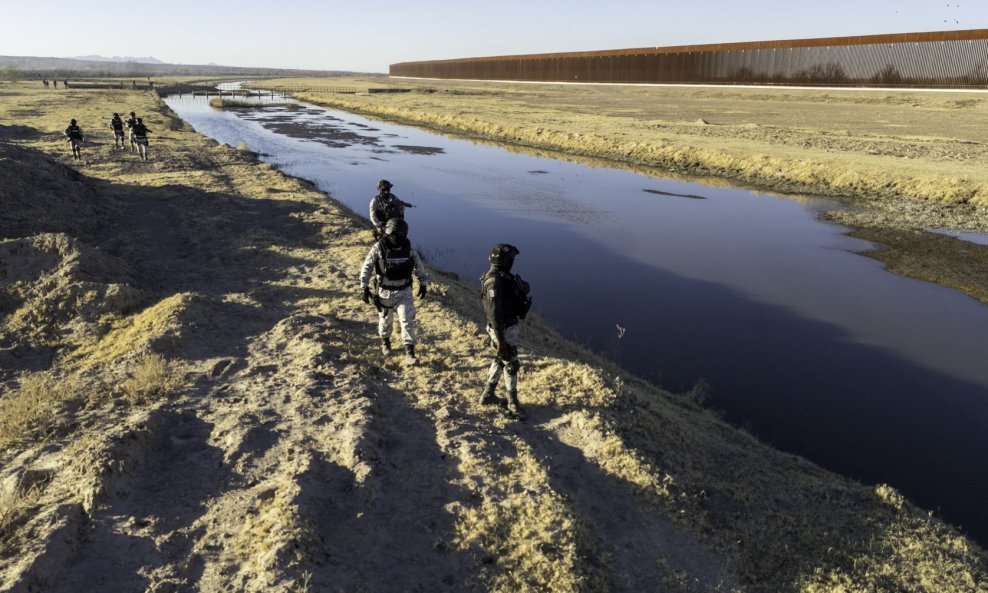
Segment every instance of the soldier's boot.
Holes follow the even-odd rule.
[[[392,351],[392,347],[391,342],[389,337],[383,337],[381,347],[382,354],[389,355]]]
[[[527,417],[517,398],[517,391],[512,389],[509,393],[507,404],[507,410],[510,415],[521,421],[525,421]]]
[[[497,397],[495,393],[497,383],[488,383],[483,391],[479,400],[480,405],[484,406],[498,404],[502,404],[504,401]]]
[[[414,365],[418,363],[418,360],[416,356],[414,344],[405,344],[405,351],[406,355],[405,359],[405,363],[409,365]]]

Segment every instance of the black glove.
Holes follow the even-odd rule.
[[[362,299],[365,304],[369,304],[371,301],[371,292],[369,288],[370,287],[364,287],[363,290],[362,295]]]
[[[424,298],[427,292],[427,286],[424,284],[419,283],[419,287],[417,293],[417,297],[422,298]]]

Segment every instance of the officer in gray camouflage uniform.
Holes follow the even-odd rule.
[[[519,253],[518,247],[508,244],[496,244],[489,255],[491,267],[481,278],[483,306],[487,324],[487,332],[497,353],[488,370],[486,386],[480,397],[480,405],[497,404],[505,408],[510,415],[520,420],[525,420],[526,416],[518,400],[517,393],[518,373],[520,369],[517,345],[520,332],[520,320],[525,318],[531,306],[530,286],[516,274],[510,273],[515,258]],[[507,401],[502,400],[495,395],[498,382],[503,372],[506,372]]]
[[[125,122],[129,132],[129,137],[132,153],[137,153],[138,151],[134,128],[137,124],[137,118],[136,113],[132,111],[129,118]]]
[[[390,181],[383,179],[378,182],[378,193],[369,203],[369,215],[375,230],[375,237],[380,238],[383,234],[385,224],[392,218],[404,219],[404,209],[414,207],[414,205],[400,199],[390,191],[393,185]]]
[[[390,335],[395,311],[397,310],[407,364],[415,364],[417,360],[415,350],[415,308],[412,296],[412,277],[414,273],[418,280],[417,297],[424,298],[427,290],[427,275],[420,258],[407,239],[408,224],[400,218],[391,218],[384,226],[382,238],[372,246],[365,259],[360,275],[362,297],[365,303],[373,302],[378,311],[378,332],[382,342],[382,353],[389,354],[392,350]],[[372,271],[376,273],[377,287],[373,294],[369,283]]]

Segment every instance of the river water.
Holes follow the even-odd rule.
[[[887,273],[880,263],[857,254],[874,246],[846,236],[844,228],[816,220],[816,213],[834,204],[676,180],[536,156],[514,149],[445,136],[304,104],[229,111],[210,109],[205,98],[172,97],[164,101],[199,132],[228,145],[248,148],[287,173],[311,181],[334,198],[365,217],[379,178],[392,180],[395,194],[417,206],[406,211],[412,241],[432,264],[468,279],[479,277],[487,267],[486,255],[493,244],[507,241],[521,248],[515,270],[531,283],[536,310],[569,337],[613,359],[636,374],[677,392],[687,390],[701,378],[713,385],[709,404],[766,442],[866,483],[889,483],[923,507],[934,511],[986,545],[988,540],[988,307],[956,291]]]

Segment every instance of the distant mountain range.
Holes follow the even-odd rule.
[[[346,71],[303,70],[257,67],[232,67],[213,64],[205,65],[186,65],[166,63],[151,57],[122,57],[82,56],[74,58],[64,58],[29,56],[8,56],[0,55],[0,77],[7,71],[14,71],[19,78],[69,78],[105,76],[110,77],[135,77],[189,75],[202,76],[230,75],[243,76],[332,76],[353,73]]]
[[[88,55],[84,56],[79,56],[69,57],[66,59],[106,62],[118,62],[125,63],[129,62],[151,64],[163,64],[166,63],[153,57],[133,57],[119,56],[107,57],[96,55]]]

